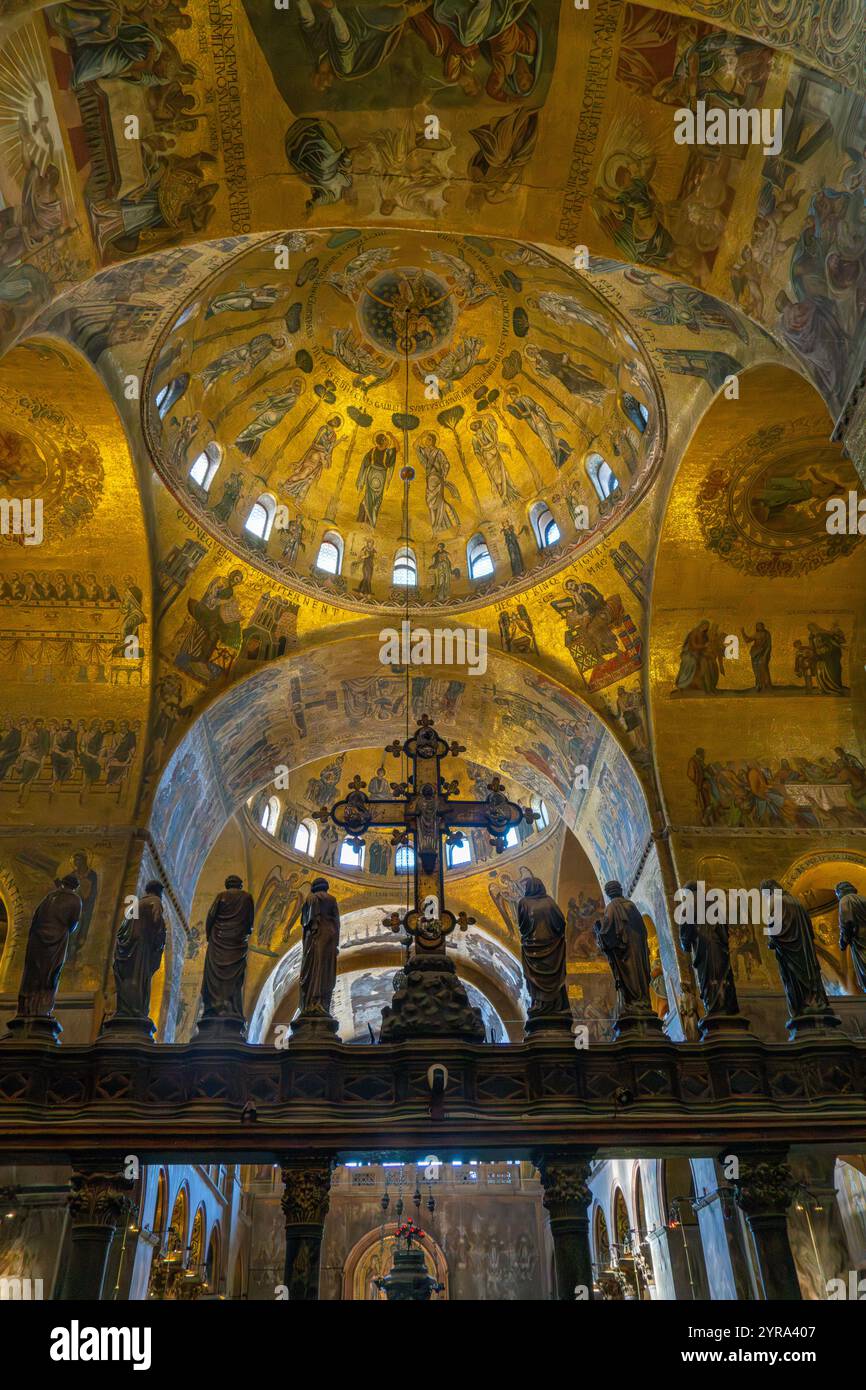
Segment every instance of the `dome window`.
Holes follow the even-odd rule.
[[[539,550],[544,549],[557,543],[561,538],[560,530],[548,504],[544,501],[537,501],[530,510],[530,520]]]
[[[339,575],[342,567],[343,553],[344,548],[342,539],[337,531],[326,531],[323,536],[316,561],[316,568],[328,574]]]
[[[272,835],[275,833],[280,813],[280,802],[276,796],[272,796],[265,804],[262,811],[261,820],[261,826],[267,834]]]
[[[347,839],[341,843],[339,862],[341,866],[359,869],[363,867],[365,845],[356,846]]]
[[[395,586],[406,587],[415,587],[417,583],[417,561],[413,550],[408,547],[403,547],[396,553],[392,576],[392,582]]]
[[[624,392],[622,396],[622,408],[627,417],[640,433],[645,432],[649,419],[649,411],[646,405],[630,393]]]
[[[209,490],[221,461],[221,451],[218,445],[212,442],[207,445],[194,461],[189,470],[189,478],[205,492]]]
[[[469,842],[465,834],[460,844],[455,843],[447,845],[446,856],[446,861],[449,868],[456,868],[471,862],[472,856]]]
[[[164,419],[174,404],[179,400],[186,390],[189,383],[189,373],[184,373],[175,378],[157,391],[155,398],[155,403],[160,419]]]
[[[408,874],[413,871],[415,863],[415,855],[414,848],[409,845],[401,845],[397,850],[395,858],[395,872],[399,874]]]
[[[299,823],[294,837],[293,848],[299,853],[312,857],[315,852],[317,837],[317,827],[311,821],[305,820]]]
[[[470,539],[467,548],[467,560],[469,576],[474,580],[484,579],[492,575],[495,567],[486,542],[482,534],[478,533]]]
[[[619,486],[618,480],[609,465],[599,453],[591,453],[587,459],[586,464],[586,471],[600,500],[605,502]]]
[[[256,500],[252,507],[245,523],[245,529],[250,535],[263,542],[267,541],[272,528],[276,510],[276,504],[273,498],[268,494],[264,494]]]

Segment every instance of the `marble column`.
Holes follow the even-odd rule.
[[[111,1244],[116,1230],[128,1219],[133,1203],[134,1181],[123,1176],[119,1161],[103,1158],[92,1162],[80,1162],[74,1167],[68,1200],[70,1235],[66,1264],[57,1298],[62,1301],[76,1300],[101,1301]]]
[[[787,1149],[773,1149],[761,1151],[738,1152],[739,1175],[730,1179],[736,1201],[747,1219],[754,1241],[765,1299],[770,1300],[800,1300],[802,1296],[788,1234],[787,1213],[797,1190],[797,1184],[787,1161]],[[733,1148],[719,1160],[725,1163]]]
[[[589,1225],[589,1209],[592,1197],[588,1182],[592,1160],[591,1150],[545,1150],[537,1152],[532,1158],[540,1172],[544,1206],[548,1212],[553,1243],[557,1301],[591,1301],[593,1280]]]
[[[789,1234],[802,1288],[807,1299],[824,1300],[828,1298],[828,1283],[839,1278],[846,1284],[849,1270],[856,1267],[847,1243],[836,1191],[836,1160],[834,1155],[816,1149],[791,1155],[791,1166],[795,1179],[801,1183],[801,1189],[794,1202],[789,1217]]]
[[[308,1151],[284,1157],[281,1162],[281,1176],[285,1187],[281,1203],[285,1221],[286,1249],[284,1280],[290,1300],[319,1300],[319,1267],[324,1224],[329,1205],[331,1176],[335,1156],[326,1152]]]

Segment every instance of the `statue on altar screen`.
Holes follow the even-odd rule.
[[[847,881],[836,884],[835,891],[838,903],[840,938],[840,950],[849,949],[860,989],[866,994],[866,896],[858,893],[854,885]]]
[[[327,1023],[330,1031],[337,1030],[330,1009],[336,978],[340,928],[340,916],[338,902],[329,891],[329,881],[323,877],[313,879],[310,893],[303,906],[301,914],[302,938],[302,958],[300,976],[299,1021],[321,1019]]]
[[[139,901],[137,917],[124,917],[116,938],[113,966],[116,991],[116,1004],[115,1019],[149,1020],[152,979],[162,960],[166,939],[166,929],[162,898],[164,888],[159,880],[150,880],[146,886],[145,893]]]
[[[621,883],[612,879],[605,886],[604,891],[608,901],[602,918],[594,923],[594,931],[598,947],[608,960],[613,976],[616,992],[616,1020],[631,1015],[650,1015],[658,1022],[650,1002],[650,985],[651,971],[647,929],[639,909],[632,901],[624,897]]]
[[[208,912],[206,920],[206,937],[207,943],[202,990],[203,1011],[198,1032],[206,1032],[224,1022],[232,1033],[244,1031],[243,996],[247,957],[248,940],[253,928],[254,902],[251,894],[243,889],[242,878],[230,874],[225,881],[225,889],[216,896]]]
[[[17,1018],[21,1019],[52,1018],[61,975],[71,937],[77,929],[82,911],[82,901],[78,893],[79,878],[71,873],[56,881],[56,886],[39,903],[33,915],[27,943],[24,968],[19,989]]]
[[[571,1021],[571,1012],[566,989],[566,921],[563,913],[540,879],[529,874],[522,882],[522,896],[518,902],[518,925],[521,941],[521,957],[524,976],[531,1000],[528,1015],[528,1026],[538,1019]]]
[[[787,1000],[791,1021],[810,1013],[838,1023],[829,1006],[817,958],[812,922],[807,909],[775,880],[765,880],[760,885],[762,894],[781,892],[781,921],[774,920],[768,932],[768,946],[775,954],[782,983]]]
[[[724,922],[711,924],[686,921],[680,924],[680,941],[683,951],[690,955],[706,1016],[719,1014],[731,1016],[739,1014],[739,1006],[730,958],[728,923]],[[684,891],[689,894],[691,903],[696,901],[698,890],[696,881],[684,885]]]

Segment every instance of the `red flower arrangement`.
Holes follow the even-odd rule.
[[[409,1247],[413,1240],[419,1240],[425,1236],[424,1231],[417,1227],[410,1219],[404,1222],[397,1227],[395,1234],[397,1238],[405,1238]]]

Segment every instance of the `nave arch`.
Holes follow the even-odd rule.
[[[237,869],[246,851],[236,818],[239,808],[283,767],[300,766],[337,749],[378,747],[415,724],[423,711],[431,714],[446,737],[465,740],[469,756],[511,774],[517,757],[521,784],[538,792],[584,847],[600,882],[617,875],[656,926],[664,971],[676,969],[663,884],[645,798],[626,754],[582,700],[512,657],[490,652],[486,676],[460,679],[457,672],[414,678],[407,691],[406,676],[378,664],[374,642],[349,639],[258,670],[216,701],[195,721],[173,754],[156,791],[149,831],[153,852],[187,921],[202,916],[206,898],[219,888],[226,873]],[[337,878],[337,893],[347,912],[360,905],[351,888]],[[209,865],[205,896],[196,893],[205,864]],[[516,954],[517,942],[507,940],[498,924],[497,938]],[[217,864],[210,857],[224,834],[227,838]],[[256,994],[273,963],[257,970]],[[479,921],[491,914],[487,892]]]

